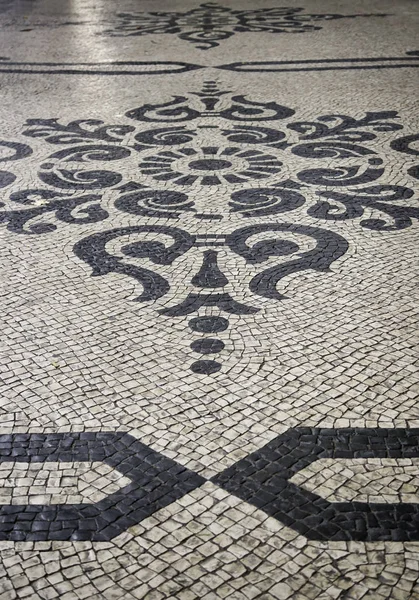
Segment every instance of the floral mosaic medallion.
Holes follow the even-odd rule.
[[[206,50],[216,47],[223,41],[238,33],[302,33],[320,30],[325,21],[361,17],[383,17],[388,15],[379,13],[371,14],[306,14],[303,8],[283,7],[264,8],[253,10],[237,10],[211,2],[201,4],[196,8],[183,12],[120,13],[117,16],[120,22],[104,34],[115,36],[141,36],[149,34],[177,34],[180,39],[194,44],[196,48]]]
[[[0,357],[0,600],[419,600],[419,298],[417,285],[419,216],[418,1],[410,0],[278,2],[271,0],[119,0],[0,0],[3,47],[0,66],[3,117],[0,123],[1,344]]]
[[[64,124],[58,119],[29,119],[23,128],[21,140],[1,140],[2,162],[10,167],[0,173],[3,196],[7,201],[0,214],[1,222],[13,233],[25,236],[53,235],[60,244],[60,223],[77,226],[94,225],[94,233],[81,236],[72,249],[77,259],[90,265],[92,276],[99,277],[112,273],[135,280],[137,303],[151,303],[164,320],[183,319],[190,331],[206,334],[198,339],[191,338],[191,348],[197,357],[189,367],[198,376],[217,374],[228,357],[224,342],[216,335],[229,327],[231,314],[243,318],[275,305],[279,308],[285,298],[284,283],[289,276],[300,277],[304,271],[316,272],[319,277],[332,276],[335,262],[345,255],[349,247],[346,231],[355,228],[394,237],[419,217],[419,211],[412,187],[392,184],[385,157],[391,152],[417,155],[418,135],[402,136],[403,124],[395,111],[370,112],[358,117],[336,114],[316,115],[310,120],[300,120],[296,111],[273,100],[262,102],[228,90],[220,90],[214,81],[205,82],[202,89],[155,105],[145,104],[126,112],[123,124],[106,124],[100,120],[78,119]],[[29,189],[17,189],[13,167],[32,153],[30,139],[44,141],[45,158],[39,161],[37,176],[40,184]],[[407,169],[412,185],[418,177],[418,166]],[[383,153],[380,139],[389,140]],[[240,282],[233,274],[240,271]]]

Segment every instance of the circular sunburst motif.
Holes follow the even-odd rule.
[[[282,163],[274,156],[260,150],[231,147],[222,148],[216,147],[203,147],[199,149],[188,147],[184,149],[163,151],[143,159],[139,166],[142,174],[151,176],[158,181],[170,181],[179,185],[191,185],[197,183],[201,185],[219,185],[225,182],[232,184],[240,183],[253,179],[260,179],[267,178],[281,171]]]

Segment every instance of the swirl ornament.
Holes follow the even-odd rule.
[[[15,208],[5,213],[0,213],[0,223],[6,223],[9,230],[18,233],[37,235],[55,231],[58,227],[53,223],[48,223],[38,219],[47,213],[54,213],[57,220],[70,224],[82,224],[98,222],[107,218],[108,214],[100,205],[101,196],[93,195],[74,196],[50,190],[33,189],[13,193],[10,197],[11,201],[25,207],[23,209]],[[34,223],[30,222],[35,219]]]
[[[232,194],[230,204],[232,212],[241,212],[243,216],[252,217],[262,215],[277,214],[290,211],[300,207],[305,203],[305,199],[303,195],[292,190],[288,189],[285,187],[265,188],[261,188],[255,189],[251,188],[238,191]]]
[[[137,150],[141,150],[145,148],[151,148],[155,146],[165,146],[182,145],[186,143],[190,143],[196,135],[196,132],[192,130],[188,130],[183,125],[178,127],[168,127],[156,129],[138,133],[135,137],[138,143],[134,146]]]
[[[134,126],[104,125],[103,121],[92,119],[72,121],[66,125],[60,124],[57,119],[29,119],[26,123],[27,128],[24,132],[24,135],[34,138],[43,138],[50,144],[66,145],[67,144],[79,144],[89,142],[116,142],[120,141],[129,133],[134,130]]]
[[[273,147],[282,149],[288,147],[287,143],[283,141],[286,137],[284,133],[275,129],[266,127],[259,127],[248,125],[236,125],[231,129],[227,129],[223,130],[223,135],[227,138],[230,143],[249,144],[268,144]]]
[[[148,259],[158,265],[169,265],[183,254],[188,251],[193,244],[193,238],[185,232],[178,229],[160,226],[135,226],[111,230],[96,234],[83,239],[74,246],[74,251],[77,256],[91,265],[93,270],[92,276],[99,276],[113,272],[131,277],[140,282],[143,287],[142,293],[137,297],[136,301],[145,301],[156,300],[166,294],[170,288],[166,279],[153,271],[148,269],[130,264],[125,264],[120,257],[111,254],[105,249],[108,243],[118,238],[136,235],[139,240],[134,242],[130,242],[122,247],[122,254],[128,257]],[[168,236],[173,241],[167,246],[164,239]],[[152,234],[152,240],[147,239],[147,234]]]
[[[115,203],[115,207],[124,212],[138,215],[167,217],[174,218],[178,217],[180,213],[187,211],[192,211],[194,203],[186,194],[180,192],[163,190],[141,190],[121,196]]]
[[[387,15],[381,13],[344,15],[334,13],[330,14],[304,14],[302,8],[283,7],[267,8],[252,10],[238,10],[222,6],[214,2],[207,2],[201,4],[196,8],[183,12],[121,13],[117,15],[119,22],[117,26],[102,33],[113,37],[140,36],[150,34],[177,34],[180,39],[191,43],[200,50],[208,50],[219,46],[220,42],[227,40],[232,36],[240,32],[253,33],[264,32],[278,34],[314,32],[322,29],[320,23],[324,21],[360,17],[382,17]]]
[[[189,98],[182,96],[176,96],[168,102],[160,104],[147,104],[127,112],[125,117],[136,120],[147,122],[155,122],[178,123],[203,118],[207,119],[215,116],[234,121],[262,121],[283,119],[293,115],[294,110],[273,102],[263,103],[249,100],[243,95],[231,97],[230,107],[218,110],[218,105],[223,92],[219,93],[217,89],[212,87],[206,87],[199,95],[203,107],[191,107]]]
[[[308,269],[313,269],[317,271],[328,271],[331,264],[346,253],[349,244],[342,236],[323,229],[285,223],[280,225],[269,224],[252,226],[237,230],[227,237],[226,243],[232,251],[240,255],[250,264],[260,264],[267,261],[272,257],[296,256],[296,258],[264,270],[253,278],[249,285],[252,292],[263,297],[279,300],[285,298],[277,289],[278,282],[288,275]],[[282,234],[293,233],[296,239],[306,236],[315,241],[315,247],[308,251],[301,251],[300,242],[296,241],[290,241],[278,237],[278,233]],[[261,241],[248,243],[251,237],[262,233],[269,236]]]
[[[402,126],[396,111],[368,112],[360,118],[337,114],[323,114],[310,120],[298,121],[294,109],[271,100],[250,99],[242,94],[219,89],[215,81],[205,81],[201,90],[133,108],[124,113],[130,124],[108,124],[96,119],[78,119],[62,125],[58,119],[28,119],[21,133],[32,140],[42,158],[35,176],[39,184],[18,190],[13,165],[22,165],[34,150],[20,140],[0,140],[0,161],[8,164],[0,174],[3,202],[0,220],[11,233],[23,235],[56,235],[59,240],[59,225],[83,232],[72,248],[76,257],[92,267],[92,276],[97,277],[112,273],[133,279],[139,287],[136,302],[150,302],[162,319],[186,319],[192,338],[189,349],[198,357],[189,366],[195,377],[217,377],[223,367],[222,358],[228,347],[222,337],[234,315],[243,318],[263,311],[266,304],[292,300],[284,295],[284,280],[292,275],[297,282],[300,272],[330,273],[333,263],[342,258],[350,246],[345,238],[345,226],[393,235],[419,219],[419,209],[413,199],[413,189],[393,183],[386,164],[387,150],[381,153],[383,133],[389,150],[404,156],[406,175],[414,184],[419,178],[417,134],[401,135]],[[184,264],[188,266],[181,276],[184,290],[179,297],[163,300],[177,282]],[[240,15],[241,27],[257,27],[247,10]],[[230,16],[233,11],[224,8],[218,15]],[[237,272],[245,272],[248,276],[237,281]],[[297,9],[293,9],[292,18],[302,18]],[[271,11],[276,18],[285,8]]]
[[[31,155],[33,151],[28,145],[19,143],[6,141],[2,140],[0,143],[0,162],[6,162],[19,160],[26,157]]]
[[[46,170],[39,172],[39,177],[41,181],[51,186],[63,189],[91,190],[111,187],[122,181],[122,176],[118,173],[110,171],[101,170],[83,171],[85,170],[56,169],[49,171],[55,167],[49,164],[45,164],[41,167]]]

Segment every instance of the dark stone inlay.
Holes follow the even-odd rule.
[[[191,211],[193,206],[193,201],[190,200],[186,194],[179,192],[166,190],[140,189],[128,194],[124,195],[115,201],[115,207],[124,212],[138,215],[153,216],[166,216],[170,218],[178,216],[180,212]]]
[[[224,331],[228,328],[229,324],[229,320],[223,317],[211,316],[205,317],[198,317],[194,318],[189,321],[189,327],[193,330],[202,333],[216,333]]]
[[[121,61],[90,62],[71,63],[65,62],[60,63],[54,62],[11,62],[0,64],[0,73],[7,73],[24,74],[73,75],[114,76],[122,76],[127,75],[136,76],[163,75],[175,73],[182,73],[203,68],[202,66],[188,63],[171,61]]]
[[[208,220],[222,220],[223,218],[223,216],[219,214],[210,214],[200,213],[196,213],[194,216],[199,219]]]
[[[216,251],[212,250],[208,250],[203,253],[203,262],[201,268],[191,280],[194,286],[202,288],[216,288],[223,287],[228,284],[228,280],[218,267],[217,259],[218,255]]]
[[[228,313],[241,315],[244,314],[253,314],[261,310],[238,302],[232,298],[230,294],[226,293],[199,293],[201,294],[189,293],[183,301],[174,306],[159,310],[159,314],[172,317],[184,316],[194,312],[205,306],[212,307],[216,306],[221,310]]]
[[[282,256],[294,253],[293,257],[289,260],[267,268],[254,276],[249,285],[250,291],[260,296],[280,300],[285,297],[276,289],[279,281],[290,274],[308,269],[324,272],[328,271],[331,264],[346,253],[349,246],[347,240],[340,235],[324,229],[288,223],[280,224],[261,224],[235,230],[226,238],[226,243],[232,251],[243,257],[248,264],[263,264],[272,256]],[[301,245],[309,239],[316,242],[315,247],[305,252],[299,243],[288,241],[280,238],[283,233],[292,233],[301,240]],[[250,240],[257,234],[265,234],[266,238],[254,243]]]
[[[419,541],[419,503],[399,503],[331,502],[290,482],[293,475],[317,460],[325,458],[341,459],[384,458],[412,459],[419,457],[419,429],[362,428],[330,429],[301,427],[289,430],[212,478],[212,482],[263,511],[309,539],[324,541]],[[107,541],[203,484],[206,479],[145,445],[125,432],[83,432],[85,433],[11,434],[0,435],[0,461],[24,463],[65,462],[104,462],[130,479],[131,483],[96,503],[44,505],[0,505],[0,540],[19,541],[74,540]],[[210,374],[220,371],[221,365],[215,361],[201,360],[190,366],[195,373]]]
[[[232,164],[230,161],[218,159],[204,159],[200,160],[196,160],[189,163],[189,167],[193,169],[206,171],[213,170],[220,170],[232,167]]]
[[[347,540],[370,541],[419,541],[419,503],[368,503],[355,501],[349,502],[331,502],[290,482],[293,475],[317,460],[325,458],[419,458],[419,429],[389,429],[385,428],[369,429],[358,428],[336,429],[315,429],[301,427],[289,430],[276,438],[263,447],[212,478],[213,482],[245,501],[257,507],[309,539],[341,541]]]
[[[220,340],[212,338],[207,338],[205,339],[200,339],[195,341],[191,343],[191,349],[195,352],[203,354],[212,354],[220,352],[226,345]]]
[[[192,364],[190,368],[194,373],[201,374],[205,374],[209,375],[218,372],[221,368],[221,364],[215,361],[207,360],[200,360],[202,361],[197,361]]]
[[[74,254],[92,266],[92,276],[99,276],[113,272],[134,278],[142,284],[144,292],[135,300],[140,301],[156,300],[168,292],[170,288],[168,281],[155,271],[123,262],[119,256],[107,253],[106,247],[109,242],[128,235],[139,239],[122,247],[122,253],[126,256],[140,258],[147,258],[156,265],[170,265],[177,258],[185,253],[193,246],[194,238],[186,232],[180,229],[162,226],[133,226],[119,228],[90,235],[77,242],[73,248]],[[154,234],[154,241],[147,240],[147,234]]]
[[[412,54],[412,58],[402,56],[386,57],[374,57],[339,59],[315,59],[292,61],[260,61],[238,62],[221,65],[217,65],[217,69],[240,72],[259,72],[280,73],[320,71],[349,70],[393,69],[410,68],[419,68],[418,62],[413,53],[405,53]]]
[[[0,171],[0,188],[6,187],[12,183],[16,180],[16,176],[12,173],[7,171]],[[0,206],[3,206],[3,203],[1,203]]]
[[[266,216],[272,214],[276,214],[294,210],[305,204],[305,199],[303,195],[291,189],[286,189],[284,183],[282,188],[248,188],[240,190],[231,194],[231,200],[229,204],[233,213],[239,211],[246,216]]]
[[[201,180],[201,185],[217,185],[221,184],[221,180],[216,176],[203,176]]]
[[[194,8],[183,12],[163,12],[121,13],[117,15],[119,22],[112,28],[103,32],[104,35],[117,36],[140,36],[153,33],[164,34],[177,34],[179,38],[193,44],[197,49],[206,50],[219,46],[219,43],[229,38],[239,32],[265,32],[277,34],[283,34],[311,32],[323,29],[323,22],[331,20],[389,16],[385,13],[371,13],[343,15],[335,13],[315,14],[305,13],[304,8],[294,7],[277,7],[239,10],[221,5],[214,2],[205,2]],[[213,92],[213,86],[203,86],[206,93],[204,99],[210,108]]]
[[[32,155],[33,151],[28,145],[15,142],[9,142],[1,139],[0,144],[0,162],[6,162],[10,161],[19,160],[26,157]]]
[[[204,82],[202,91],[185,93],[158,104],[146,104],[125,114],[128,118],[157,125],[139,132],[135,125],[109,124],[96,120],[76,120],[61,124],[58,119],[27,119],[23,136],[45,139],[46,143],[65,147],[49,155],[41,165],[37,176],[42,182],[57,189],[27,189],[10,192],[11,210],[0,211],[0,220],[11,231],[25,235],[47,234],[55,230],[60,222],[83,225],[108,219],[109,213],[101,207],[103,189],[114,187],[121,195],[114,203],[116,209],[132,214],[175,219],[187,211],[199,219],[223,219],[221,214],[197,213],[193,194],[167,189],[152,189],[138,182],[124,181],[122,173],[95,169],[95,161],[119,161],[145,149],[156,148],[155,154],[144,156],[139,169],[169,186],[241,184],[250,179],[258,180],[279,171],[282,163],[269,149],[281,150],[280,156],[287,160],[290,153],[309,160],[296,175],[299,180],[270,181],[269,187],[251,186],[231,193],[229,209],[250,218],[290,212],[304,207],[307,194],[316,196],[316,203],[310,202],[305,213],[318,221],[346,221],[357,219],[358,226],[378,231],[393,231],[411,226],[413,219],[419,219],[419,208],[404,201],[414,196],[414,190],[403,186],[385,184],[380,180],[388,167],[368,144],[380,133],[403,130],[396,111],[367,112],[358,119],[347,115],[324,114],[307,121],[290,121],[280,129],[265,125],[296,114],[293,109],[272,102],[255,102],[235,92],[218,89],[216,82]],[[242,278],[241,284],[263,298],[282,300],[284,296],[279,286],[284,278],[308,270],[327,272],[333,262],[345,254],[349,243],[343,236],[323,228],[295,224],[295,217],[288,222],[271,222],[239,228],[223,235],[203,234],[164,225],[140,225],[100,231],[78,241],[72,249],[77,257],[89,264],[95,277],[113,273],[134,278],[141,286],[136,302],[149,302],[159,299],[169,292],[171,284],[166,267],[183,260],[183,256],[193,248],[205,249],[203,263],[192,266],[191,281],[197,287],[185,297],[173,300],[176,304],[157,311],[168,317],[183,317],[207,307],[216,308],[223,314],[250,315],[261,309],[238,302],[233,291],[226,292],[227,277],[218,266],[216,249],[221,246],[244,259],[249,267],[250,280]],[[1,161],[14,161],[33,154],[26,144],[0,141]],[[391,141],[391,149],[417,157],[419,134],[415,133]],[[217,135],[212,146],[199,133],[201,119],[213,120],[224,142]],[[17,177],[8,171],[0,171],[0,189],[14,184]],[[419,165],[409,165],[406,169],[409,176],[419,180]],[[227,168],[238,159],[248,164],[233,173]],[[379,218],[359,218],[372,210]],[[182,161],[181,172],[176,171],[178,159]],[[186,163],[198,170],[190,174]],[[351,163],[340,164],[341,159],[351,159]],[[330,65],[336,59],[325,59]]]
[[[100,461],[114,468],[130,479],[131,483],[96,503],[43,505],[0,505],[0,539],[13,541],[80,540],[108,541],[201,485],[205,479],[172,460],[148,447],[125,432],[86,432],[78,433],[25,434],[0,435],[0,461],[25,463],[36,462],[81,462]]]

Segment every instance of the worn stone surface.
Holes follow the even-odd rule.
[[[419,210],[418,9],[416,1],[305,2],[227,1],[222,3],[106,1],[1,0],[0,216],[2,345],[0,351],[0,600],[61,598],[65,600],[174,599],[419,600],[419,596],[418,228]]]

